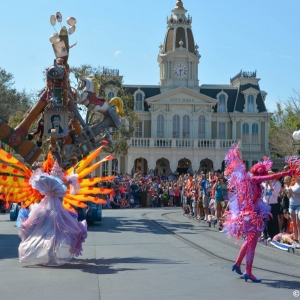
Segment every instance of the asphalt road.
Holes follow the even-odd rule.
[[[234,240],[230,240],[223,234],[205,224],[184,218],[179,208],[148,209],[103,210],[103,220],[89,227],[88,237],[84,245],[83,256],[72,260],[69,264],[59,267],[49,267],[21,264],[18,260],[18,245],[20,241],[14,222],[9,221],[9,214],[0,214],[0,299],[21,300],[78,300],[87,299],[91,300],[162,299],[211,299],[233,300],[238,299],[295,299],[300,291],[300,258],[297,254],[289,253],[268,246],[258,245],[253,274],[263,279],[261,283],[246,282],[238,275],[230,270],[240,245],[235,245]]]

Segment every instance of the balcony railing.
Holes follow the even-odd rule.
[[[243,146],[243,150],[246,151],[261,151],[261,145],[259,144],[244,144]]]
[[[196,149],[200,148],[215,149],[226,149],[230,148],[232,144],[239,142],[241,143],[241,140],[213,139],[189,139],[167,138],[131,138],[129,142],[131,147],[137,148],[185,148]],[[249,150],[245,149],[241,148],[244,150]]]

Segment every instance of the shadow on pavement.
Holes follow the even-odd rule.
[[[182,264],[180,263],[169,260],[151,259],[147,258],[135,257],[128,257],[126,258],[121,258],[99,259],[74,259],[68,264],[56,267],[46,267],[52,269],[62,269],[79,270],[87,273],[103,275],[108,274],[115,274],[119,272],[126,271],[147,270],[147,268],[115,268],[117,264],[151,264]],[[45,268],[45,266],[39,265],[31,265],[23,267],[27,268]]]
[[[150,231],[155,234],[173,234],[157,226],[149,220],[143,218],[139,219],[130,220],[125,217],[104,217],[101,222],[94,223],[88,227],[88,231],[96,232],[100,232],[119,233],[127,231],[139,233],[145,233]],[[184,233],[189,234],[196,234],[192,230],[203,231],[209,231],[209,228],[205,228],[201,229],[198,228],[192,224],[184,225],[177,223],[171,223],[166,221],[162,219],[155,222],[160,225],[169,229],[175,233],[184,230],[188,230]],[[104,221],[105,229],[102,225]]]
[[[291,280],[276,280],[264,278],[262,280],[262,284],[266,285],[268,287],[284,289],[291,289],[291,296],[293,291],[294,290],[299,290],[300,287],[299,282],[300,282],[299,279]]]
[[[6,234],[0,234],[0,259],[6,259],[17,258],[18,256],[18,247],[21,240],[20,239],[17,233],[14,235],[9,234],[5,235]]]

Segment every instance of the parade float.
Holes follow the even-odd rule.
[[[6,201],[14,203],[11,215],[11,220],[17,217],[16,211],[19,206],[28,208],[31,203],[38,203],[42,199],[41,195],[30,185],[31,167],[38,168],[37,160],[42,155],[41,145],[47,140],[48,153],[44,153],[49,164],[49,157],[52,157],[59,167],[65,170],[65,175],[61,180],[66,181],[70,173],[78,174],[79,170],[85,174],[81,179],[85,182],[82,186],[84,193],[69,198],[65,196],[62,202],[65,209],[72,211],[84,209],[80,215],[90,215],[90,221],[102,219],[99,206],[105,199],[99,202],[99,198],[90,195],[103,195],[110,194],[110,190],[96,188],[91,186],[101,181],[113,179],[112,177],[102,178],[97,178],[93,181],[84,178],[99,166],[99,162],[92,167],[87,168],[88,172],[83,172],[83,165],[85,169],[92,161],[91,156],[94,160],[104,146],[114,147],[108,128],[119,128],[121,124],[118,115],[123,115],[123,102],[119,97],[112,98],[109,103],[104,99],[100,99],[97,95],[97,86],[93,78],[82,78],[78,90],[73,89],[70,84],[68,60],[71,48],[76,44],[69,46],[69,37],[76,30],[76,19],[72,16],[66,20],[70,28],[62,25],[60,30],[49,37],[55,55],[53,64],[46,69],[46,85],[35,105],[29,110],[20,124],[13,128],[0,119],[0,141],[13,149],[15,153],[23,158],[24,164],[1,149],[0,155],[0,173],[4,174],[0,180],[0,199]],[[84,105],[95,114],[102,114],[103,118],[98,123],[88,126],[79,112],[77,105]],[[50,17],[50,22],[54,29],[57,22],[61,25],[62,19],[62,13],[58,12]],[[78,159],[78,164],[66,170],[72,158]],[[29,132],[32,125],[37,120],[38,126],[34,131]],[[45,173],[50,174],[51,168],[48,163],[46,170],[42,168]],[[111,155],[105,159],[114,159]],[[91,209],[98,210],[92,214]]]

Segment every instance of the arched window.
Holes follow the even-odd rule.
[[[243,143],[247,143],[251,142],[249,140],[249,125],[246,123],[244,123],[242,127],[242,139]]]
[[[201,139],[205,139],[205,116],[201,115],[200,117],[199,115],[198,122],[198,138]]]
[[[258,144],[259,143],[258,138],[258,125],[259,124],[256,123],[252,124],[252,143]]]
[[[143,110],[143,97],[142,93],[137,93],[135,96],[135,110]]]
[[[180,136],[180,119],[178,115],[174,115],[173,118],[173,138],[179,138]]]
[[[157,138],[164,138],[164,116],[162,115],[158,115],[157,118]]]
[[[142,133],[142,121],[138,121],[136,122],[135,137],[138,138],[142,138],[143,134]]]
[[[226,139],[226,123],[224,122],[219,122],[218,125],[218,138],[221,139]]]
[[[118,174],[118,160],[117,159],[113,159],[112,162],[112,174],[114,175]]]
[[[115,95],[114,94],[113,92],[109,92],[107,98],[108,96],[108,100],[112,99]]]
[[[182,138],[190,138],[190,119],[188,115],[185,115],[183,118],[183,127]]]
[[[247,100],[247,112],[254,112],[254,96],[252,95],[248,95]]]
[[[224,94],[221,94],[219,97],[218,113],[219,112],[226,112],[226,99]]]
[[[108,176],[108,165],[109,161],[106,161],[101,164],[102,168],[102,176],[105,177],[103,176]]]

